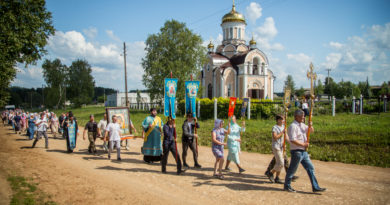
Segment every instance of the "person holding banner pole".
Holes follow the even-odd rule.
[[[183,161],[183,165],[185,168],[189,168],[188,163],[187,165],[186,159],[188,148],[190,148],[193,154],[194,162],[194,167],[197,168],[201,168],[201,166],[198,162],[198,154],[196,151],[196,138],[198,138],[198,136],[195,132],[195,128],[199,128],[199,124],[195,122],[194,121],[193,116],[191,112],[190,112],[188,113],[187,114],[187,118],[184,122],[182,126],[183,131],[182,138],[182,143],[183,151],[182,155]]]
[[[228,150],[229,151],[225,168],[226,171],[230,171],[229,165],[232,160],[235,163],[239,170],[239,174],[245,171],[240,165],[239,154],[241,152],[240,147],[241,140],[240,136],[242,132],[245,132],[245,121],[243,121],[243,128],[238,125],[236,121],[236,117],[233,115],[230,122],[230,129],[228,126],[229,133],[227,142]]]
[[[167,122],[163,127],[164,136],[163,143],[163,154],[161,162],[162,168],[162,172],[166,174],[166,166],[168,159],[169,153],[170,151],[175,158],[175,159],[177,166],[177,173],[178,175],[182,173],[180,156],[178,156],[174,134],[176,126],[173,119],[170,117],[168,117],[168,121]]]

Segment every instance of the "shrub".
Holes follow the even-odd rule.
[[[217,117],[223,119],[227,118],[228,114],[229,102],[229,98],[224,98],[220,97],[211,99],[205,98],[201,99],[197,98],[197,105],[200,101],[200,119],[204,120],[207,119],[212,119],[214,116],[214,100],[217,99]],[[267,119],[283,111],[282,105],[280,103],[270,100],[265,100],[251,99],[251,118],[256,119],[261,119],[259,118]],[[236,107],[234,113],[237,117],[241,117],[242,100],[238,99],[236,103]],[[181,100],[178,104],[178,113],[184,116],[185,112],[185,100]],[[247,115],[247,113],[244,114]]]

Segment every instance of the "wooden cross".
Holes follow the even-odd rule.
[[[310,64],[310,71],[307,72],[307,76],[310,80],[311,81],[310,84],[311,82],[310,87],[310,91],[311,99],[314,99],[315,95],[314,97],[314,81],[315,81],[317,77],[316,73],[313,72],[314,68],[313,64],[311,62]]]

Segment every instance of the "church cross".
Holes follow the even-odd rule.
[[[310,80],[310,91],[311,99],[315,98],[314,97],[314,81],[315,81],[317,77],[316,73],[313,72],[314,68],[313,64],[311,62],[310,64],[310,70],[311,71],[307,72],[307,76]]]

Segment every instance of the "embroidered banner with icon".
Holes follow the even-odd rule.
[[[175,113],[175,105],[176,97],[177,85],[178,79],[170,78],[166,78],[165,81],[164,85],[165,87],[165,92],[164,110],[164,114],[166,117],[170,116],[174,119],[176,118]]]
[[[185,107],[186,115],[189,111],[193,115],[191,116],[196,117],[196,98],[198,91],[200,82],[198,81],[185,81]]]

